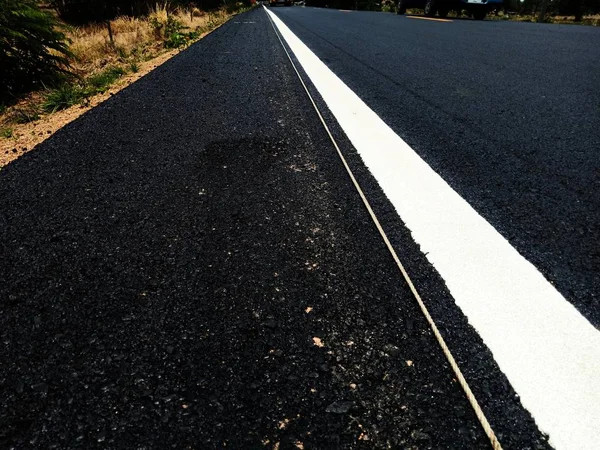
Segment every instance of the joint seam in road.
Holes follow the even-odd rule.
[[[361,187],[348,164],[340,148],[332,134],[311,94],[280,36],[268,10],[266,11],[272,26],[313,107],[332,143],[342,163],[370,216],[403,277],[410,289],[420,308],[435,336],[437,341],[441,348],[478,419],[494,450],[502,450],[501,445],[463,374],[420,295],[413,282],[397,254]]]

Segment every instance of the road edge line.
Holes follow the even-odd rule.
[[[549,436],[549,444],[558,449],[586,449],[596,447],[600,417],[600,331],[585,318],[556,288],[553,284],[434,170],[303,42],[299,39],[277,15],[268,11],[282,38],[353,146],[429,262],[442,278],[456,304],[492,354],[495,361],[510,383],[523,407],[530,413],[540,431]]]
[[[341,161],[379,233],[419,306],[435,336],[438,343],[441,348],[466,396],[494,450],[503,450],[501,445],[470,387],[426,306],[422,299],[411,278],[405,269],[367,198],[347,162],[313,98],[282,40],[272,19],[270,11],[265,10],[280,42],[305,91],[311,102]]]

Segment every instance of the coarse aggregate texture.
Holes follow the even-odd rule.
[[[487,441],[423,318],[345,173],[263,11],[255,10],[238,17],[136,83],[88,113],[0,172],[0,447],[5,448],[220,448],[224,447],[337,448],[487,448]],[[505,407],[500,433],[510,448],[547,448],[546,442],[499,373],[476,374],[489,384],[480,389]],[[412,269],[423,274],[426,292],[446,296],[443,284],[410,243],[410,234],[390,215],[387,221],[398,230],[394,240],[406,239]],[[472,337],[455,306],[443,304],[450,317],[458,317],[451,334]],[[490,360],[478,342],[478,358]],[[376,186],[371,186],[372,193],[385,208]],[[368,178],[355,159],[354,167]]]

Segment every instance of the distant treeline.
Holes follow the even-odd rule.
[[[373,11],[381,10],[381,1],[377,0],[310,0],[306,0],[306,6],[322,7],[326,7],[338,9],[361,10],[375,10]]]
[[[600,0],[553,0],[549,2],[548,14],[575,16],[578,21],[583,15],[600,13]],[[381,10],[383,5],[388,0],[306,0],[307,6],[326,7],[340,9]],[[513,12],[521,14],[535,14],[541,5],[543,0],[504,0],[503,9],[506,12]]]
[[[67,22],[82,23],[111,19],[119,15],[127,15],[138,16],[147,14],[157,3],[165,3],[166,0],[50,0],[50,5],[58,11],[60,17]],[[600,13],[600,0],[550,0],[547,13],[551,15],[561,15],[576,16],[576,20],[580,20],[583,15]],[[397,0],[306,0],[307,6],[326,7],[340,9],[352,9],[378,11],[394,9]],[[523,14],[535,14],[544,0],[504,0],[503,11]],[[237,1],[233,0],[167,0],[169,7],[185,6],[186,7],[193,6],[205,11],[215,9]],[[243,3],[250,4],[250,0],[243,0]]]

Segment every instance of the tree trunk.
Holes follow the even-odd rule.
[[[109,36],[109,38],[111,45],[115,45],[114,44],[113,34],[110,21],[109,19],[106,23],[107,23],[107,27]]]
[[[583,11],[582,4],[582,0],[579,0],[575,2],[575,9],[574,13],[575,17],[575,22],[581,22],[583,17]]]
[[[540,7],[539,13],[537,19],[537,23],[543,23],[545,18],[549,0],[542,0]]]

